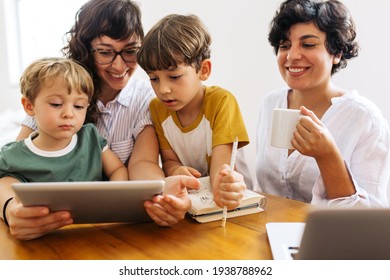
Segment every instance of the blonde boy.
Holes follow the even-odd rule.
[[[128,180],[127,170],[120,160],[107,146],[106,140],[102,138],[92,124],[83,125],[85,120],[87,109],[94,90],[92,79],[89,73],[80,65],[70,59],[54,58],[44,58],[33,62],[25,71],[20,80],[23,108],[27,114],[34,117],[38,128],[27,139],[7,144],[1,149],[0,158],[0,201],[5,201],[3,209],[3,218],[6,224],[10,224],[11,233],[17,232],[16,237],[20,239],[29,239],[37,237],[53,229],[73,222],[68,212],[49,213],[48,207],[23,207],[15,197],[10,184],[17,181],[30,182],[77,181],[97,181],[102,179],[102,170],[110,180]],[[23,227],[28,228],[29,234],[24,234]]]

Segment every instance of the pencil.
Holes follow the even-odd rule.
[[[238,145],[238,137],[236,137],[233,143],[231,159],[230,164],[230,170],[233,171],[234,169],[236,157]],[[227,206],[224,206],[223,211],[222,218],[222,222],[221,226],[224,227],[225,227],[227,218]]]

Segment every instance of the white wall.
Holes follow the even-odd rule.
[[[17,93],[16,88],[11,85],[9,81],[9,77],[7,56],[8,52],[7,51],[7,44],[5,30],[5,22],[4,18],[5,12],[5,8],[4,1],[2,0],[0,2],[0,113],[10,107],[13,108],[18,107],[18,102],[20,97]]]
[[[6,51],[5,53],[6,48],[5,33],[4,35],[5,27],[5,22],[2,20],[0,20],[0,60],[1,64],[0,69],[0,86],[2,87],[0,91],[0,96],[1,100],[4,99],[5,92],[7,91],[8,87],[8,82],[9,78],[8,75],[7,68],[3,65],[6,60]],[[0,2],[0,11],[1,19],[5,18],[4,17],[4,7],[3,2]]]
[[[247,157],[253,169],[255,161],[255,131],[257,116],[257,110],[262,97],[269,91],[283,85],[277,68],[274,54],[267,40],[267,35],[269,23],[281,0],[243,0],[239,1],[225,0],[137,0],[143,12],[144,27],[146,32],[159,19],[169,13],[193,13],[198,15],[208,27],[213,37],[212,51],[213,71],[211,77],[205,84],[222,86],[235,94],[240,104],[251,140],[252,141],[247,150]],[[358,89],[360,93],[375,102],[383,112],[386,118],[390,120],[388,80],[390,76],[390,56],[387,49],[390,45],[389,26],[387,21],[390,4],[387,0],[344,0],[343,2],[348,6],[357,25],[358,39],[362,49],[359,57],[349,63],[347,68],[342,70],[334,76],[335,82],[340,86],[349,89]],[[5,60],[4,25],[1,17],[0,19],[0,111],[9,106],[17,106],[18,95],[14,94],[7,83],[7,70]],[[58,32],[61,38],[66,30]],[[0,17],[3,12],[0,4]],[[141,71],[139,75],[143,76]]]

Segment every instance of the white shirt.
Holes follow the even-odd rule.
[[[302,155],[296,150],[289,157],[287,149],[274,148],[270,144],[271,121],[273,108],[287,108],[287,99],[288,89],[279,89],[267,95],[261,107],[258,121],[256,146],[257,150],[256,175],[260,190],[272,194],[315,204],[332,204],[350,206],[360,203],[373,207],[388,207],[387,188],[390,175],[390,134],[388,124],[377,107],[369,100],[361,96],[355,91],[351,91],[341,97],[333,98],[331,107],[326,111],[321,120],[330,132],[342,155],[352,178],[357,192],[349,197],[338,198],[333,200],[327,200],[325,189],[319,169],[314,158]]]
[[[102,102],[98,101],[97,105],[100,113],[96,126],[99,132],[107,141],[110,148],[120,159],[123,163],[127,163],[134,146],[135,140],[140,132],[148,125],[152,125],[149,109],[149,102],[155,95],[148,81],[131,78],[127,84],[116,97],[115,99],[109,102],[104,106]],[[22,124],[36,130],[35,119],[27,116]]]

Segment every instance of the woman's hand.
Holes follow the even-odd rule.
[[[335,143],[331,134],[325,126],[317,117],[314,113],[303,106],[300,108],[302,116],[297,125],[292,142],[294,148],[304,155],[313,157],[317,159],[324,157],[329,157],[337,151],[337,147]]]
[[[146,201],[144,205],[149,216],[160,226],[170,226],[175,224],[184,219],[186,213],[191,207],[191,202],[188,196],[187,188],[194,189],[199,189],[199,181],[195,177],[181,175],[179,176],[170,176],[165,178],[165,189],[163,194],[155,196],[152,201]]]

